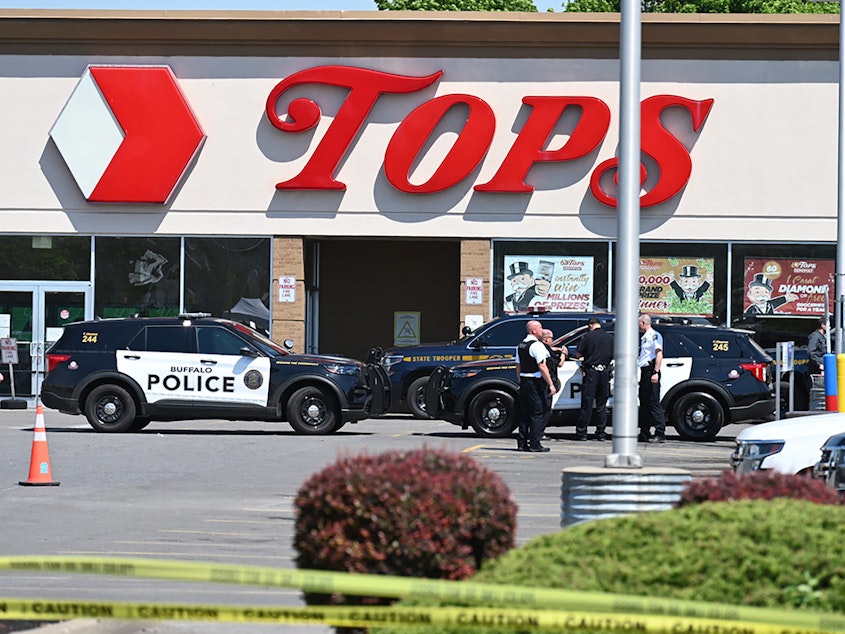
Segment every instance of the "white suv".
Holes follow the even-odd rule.
[[[822,445],[833,435],[845,432],[845,413],[829,413],[796,417],[760,424],[746,428],[736,437],[736,448],[731,457],[731,465],[737,473],[746,473],[758,470],[772,470],[786,474],[811,474],[814,466],[820,459]]]

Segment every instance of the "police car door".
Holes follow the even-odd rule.
[[[196,383],[186,377],[186,373],[180,372],[180,368],[190,364],[185,361],[194,349],[189,336],[191,328],[175,323],[171,325],[152,325],[142,328],[129,344],[128,349],[116,351],[116,363],[118,371],[134,379],[141,389],[148,403],[177,408],[190,407],[194,399],[194,393],[192,386]]]
[[[660,381],[661,387],[661,400],[677,384],[690,379],[693,362],[692,354],[684,348],[687,344],[682,336],[679,336],[675,333],[663,331],[664,348],[663,350],[664,356],[662,364]],[[711,338],[707,337],[707,342]]]
[[[553,398],[553,402],[552,406],[554,410],[580,410],[580,400],[581,388],[583,380],[580,368],[580,363],[574,360],[566,359],[558,369],[558,377],[560,381],[561,388]]]
[[[553,398],[552,408],[557,411],[580,410],[580,403],[583,378],[580,362],[575,360],[574,355],[579,342],[588,331],[587,327],[581,327],[578,333],[568,337],[560,344],[555,343],[555,345],[565,345],[568,353],[567,358],[558,369],[558,377],[560,381],[561,388]]]
[[[495,358],[510,358],[515,356],[516,346],[526,337],[526,322],[519,320],[497,322],[475,337],[472,341],[468,342],[468,354],[463,357],[462,362]]]
[[[246,404],[266,406],[269,374],[269,358],[244,356],[239,351],[244,342],[230,331],[213,326],[194,327],[179,325],[148,326],[130,345],[130,349],[117,351],[117,365],[119,371],[132,377],[142,388],[147,402],[177,408],[186,407]],[[221,333],[213,332],[200,336],[200,329],[210,329]],[[201,348],[197,346],[201,338],[204,342]]]
[[[215,400],[219,403],[267,407],[270,379],[270,359],[259,352],[256,348],[228,329],[214,325],[197,325],[195,329],[198,360],[202,367],[213,369],[209,376],[220,376],[220,389],[215,395]]]

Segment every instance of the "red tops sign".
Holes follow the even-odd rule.
[[[432,98],[410,112],[398,126],[386,148],[384,158],[385,177],[397,189],[405,193],[421,194],[436,193],[457,185],[476,169],[490,148],[496,128],[496,118],[491,107],[481,97],[465,94],[450,94]],[[289,105],[286,121],[276,110],[277,101],[288,89],[305,84],[321,84],[349,89],[349,93],[328,129],[304,167],[297,175],[276,185],[277,189],[308,190],[345,190],[347,185],[335,179],[335,172],[381,94],[411,93],[424,89],[440,79],[442,71],[423,77],[399,75],[355,67],[321,66],[294,73],[275,86],[266,100],[266,113],[271,124],[283,132],[296,133],[309,130],[319,123],[321,112],[319,105],[310,99],[296,98]],[[530,193],[535,189],[525,181],[534,163],[571,161],[583,158],[598,148],[609,130],[611,110],[599,98],[579,96],[525,96],[521,101],[532,109],[529,116],[495,174],[488,182],[474,185],[476,191],[494,193]],[[713,104],[713,99],[698,101],[671,95],[656,95],[643,101],[641,107],[641,149],[659,167],[659,177],[654,186],[641,197],[640,206],[647,207],[662,203],[677,195],[687,183],[692,171],[692,163],[688,149],[661,124],[660,115],[669,108],[683,108],[690,113],[694,132],[700,130]],[[410,172],[429,137],[448,111],[457,105],[468,110],[465,124],[454,144],[432,175],[422,184],[410,183]],[[596,199],[607,205],[616,206],[617,199],[603,188],[618,166],[618,158],[612,158],[594,168],[589,186]],[[580,118],[566,143],[557,150],[546,149],[546,143],[566,110],[572,107],[581,109]],[[648,176],[645,167],[641,165],[643,184]]]

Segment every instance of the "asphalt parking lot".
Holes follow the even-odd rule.
[[[44,411],[52,473],[59,486],[25,487],[17,483],[27,479],[35,411],[0,411],[0,462],[4,476],[0,482],[0,511],[3,515],[3,554],[14,555],[145,557],[292,568],[295,555],[291,545],[294,523],[293,499],[304,480],[341,456],[410,448],[429,447],[466,453],[503,477],[519,507],[517,544],[560,529],[561,469],[574,466],[602,466],[612,443],[572,441],[572,428],[550,429],[549,454],[520,453],[513,439],[480,439],[446,422],[397,417],[364,421],[327,436],[297,436],[287,424],[210,421],[155,423],[137,434],[97,434],[83,418]],[[226,604],[303,605],[298,591],[75,575],[0,573],[0,597]],[[710,443],[683,442],[670,432],[664,445],[637,445],[645,466],[684,468],[697,477],[714,475],[727,467],[734,437],[744,426],[732,426]],[[87,624],[90,632],[173,632],[220,633],[260,632],[263,626],[166,622],[136,624],[104,621]],[[320,626],[287,626],[284,631],[321,632]]]

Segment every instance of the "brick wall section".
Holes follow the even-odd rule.
[[[490,319],[490,308],[491,294],[490,271],[491,245],[490,240],[470,240],[466,239],[461,241],[461,266],[460,276],[461,326],[463,327],[466,315],[482,315],[484,323]],[[481,304],[466,304],[466,281],[467,277],[477,277],[483,280],[483,295]]]
[[[304,277],[304,252],[303,239],[298,237],[275,237],[273,251],[273,276],[271,309],[272,313],[272,333],[273,339],[280,343],[286,339],[292,339],[294,343],[294,350],[298,352],[305,352],[305,315],[306,299]],[[296,277],[296,289],[295,302],[279,302],[278,280],[280,276],[291,275]]]

